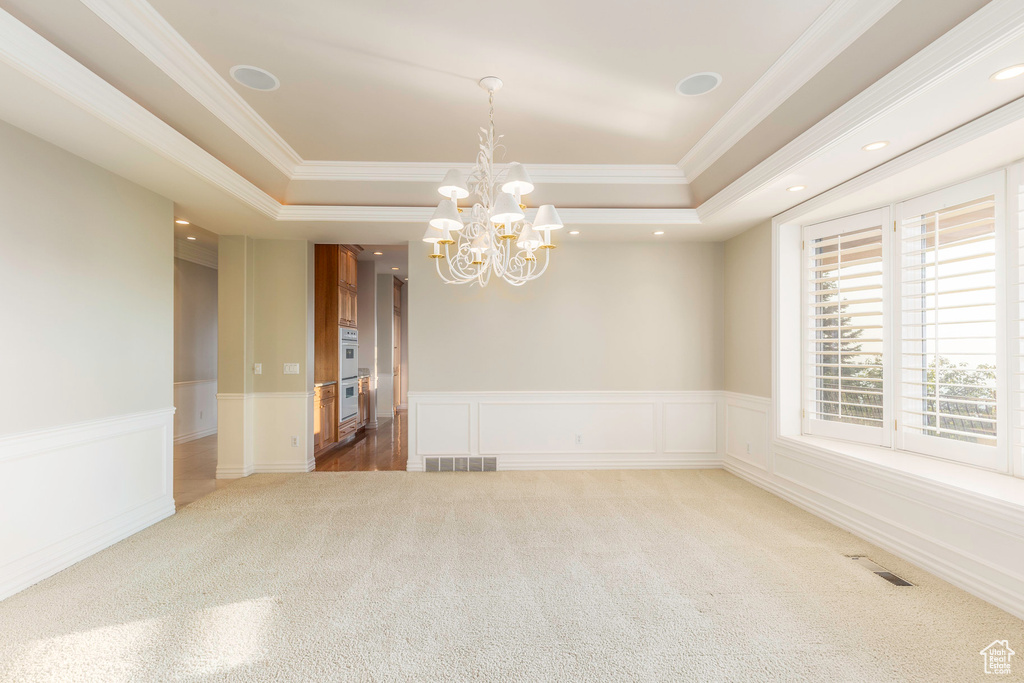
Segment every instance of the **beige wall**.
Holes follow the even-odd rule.
[[[253,360],[254,276],[253,258],[254,240],[244,236],[222,236],[218,241],[218,392],[233,394],[251,393],[253,380],[252,367]]]
[[[0,350],[0,435],[173,406],[173,203],[5,123],[0,123],[0,205],[3,213],[0,228]]]
[[[409,391],[510,390],[720,390],[723,378],[723,245],[712,243],[567,243],[564,239],[561,247],[553,252],[550,269],[539,279],[518,288],[494,280],[487,288],[445,285],[438,279],[423,242],[410,243],[409,342]]]
[[[174,382],[183,382],[217,379],[217,270],[178,258],[174,262]]]
[[[312,243],[298,240],[254,240],[254,361],[262,364],[263,373],[254,377],[253,388],[254,392],[293,392],[312,391],[313,292],[314,254]],[[300,375],[283,375],[284,363],[300,363]]]
[[[725,368],[724,388],[729,391],[765,397],[771,397],[771,220],[725,242],[725,326],[724,330]]]
[[[314,258],[313,244],[302,240],[256,240],[241,236],[221,236],[218,249],[219,335],[219,391],[223,393],[284,392],[312,391]],[[284,363],[299,363],[299,375],[284,375]],[[253,369],[254,362],[262,364],[262,374],[255,375]]]

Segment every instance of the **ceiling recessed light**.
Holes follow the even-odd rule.
[[[807,188],[803,185],[797,185],[787,188],[787,191],[792,192],[797,192],[805,190]]]
[[[238,65],[230,68],[230,74],[235,81],[251,89],[262,91],[272,91],[280,88],[280,82],[277,77],[265,70],[257,67],[246,65]]]
[[[715,89],[720,85],[722,78],[720,74],[712,72],[701,72],[689,76],[679,81],[676,87],[676,91],[681,95],[690,97],[702,95],[710,92]]]
[[[396,271],[400,269],[397,267],[394,267],[390,268],[394,271]]]
[[[653,234],[657,236],[663,235],[664,233],[664,231],[655,231]]]
[[[864,151],[873,151],[881,149],[885,147],[889,144],[888,141],[876,141],[863,146],[862,149]]]
[[[1024,74],[1024,64],[1018,64],[1001,70],[990,76],[990,80],[997,81],[1009,80]]]
[[[187,236],[187,240],[195,241],[197,238],[193,236]]]
[[[580,233],[581,232],[577,230],[576,230],[569,231],[568,235],[579,235]]]
[[[175,223],[181,225],[190,225],[189,221],[181,219],[177,219],[176,218]]]
[[[377,251],[373,252],[373,255],[378,256],[384,255],[383,254],[383,252]]]

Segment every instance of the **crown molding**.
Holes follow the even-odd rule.
[[[464,174],[469,174],[475,166],[471,163],[417,162],[360,162],[338,161],[304,161],[295,167],[292,180],[393,182],[410,182],[439,183],[449,169],[458,169]],[[671,164],[527,164],[530,176],[535,182],[549,184],[618,184],[683,185],[688,183],[686,176],[678,166]],[[509,164],[495,164],[498,169],[506,168]]]
[[[298,205],[286,205],[281,207],[278,221],[320,221],[386,223],[426,223],[430,218],[436,207],[337,206]],[[604,208],[560,208],[558,212],[567,225],[693,225],[701,223],[694,209],[605,208]],[[531,217],[536,213],[536,209],[527,209],[527,216]]]
[[[174,257],[216,270],[218,267],[218,259],[217,250],[194,242],[178,238],[174,239]]]
[[[84,4],[220,120],[289,178],[302,160],[298,154],[186,40],[145,0],[81,0]]]
[[[678,164],[691,181],[708,168],[800,88],[895,6],[900,0],[836,0],[818,18],[690,150]]]
[[[275,218],[280,206],[278,202],[139,104],[101,78],[5,11],[0,8],[0,60],[104,122],[267,216]]]
[[[286,176],[290,180],[404,182],[438,182],[449,168],[461,168],[467,173],[473,165],[424,162],[361,162],[304,160],[172,26],[145,0],[81,0],[84,4],[201,104]],[[686,184],[687,180],[681,169],[672,164],[627,165],[575,164],[530,164],[530,175],[538,182],[551,183],[603,184]]]
[[[924,144],[791,208],[775,217],[775,223],[780,224],[791,222],[811,212],[915,167],[1024,118],[1024,98],[1019,98]]]
[[[133,100],[55,46],[5,11],[0,8],[0,62],[7,64],[121,132],[264,215],[278,221],[419,222],[428,221],[435,207],[383,207],[283,205]],[[559,209],[566,221],[582,224],[631,224],[654,225],[693,224],[698,223],[694,209]],[[556,175],[565,169],[551,171]]]
[[[972,15],[835,111],[699,206],[698,213],[703,221],[794,170],[811,159],[819,156],[879,118],[893,112],[923,92],[935,86],[991,52],[1024,35],[1024,4],[1017,0],[993,0]]]

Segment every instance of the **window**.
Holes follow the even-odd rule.
[[[877,210],[809,227],[805,231],[803,248],[807,259],[805,291],[805,407],[803,411],[805,433],[844,438],[887,446],[890,433],[886,426],[884,351],[886,340],[884,328],[883,287],[886,275],[885,248],[886,210]]]
[[[898,430],[902,448],[994,467],[1002,438],[999,379],[1005,371],[1000,360],[1001,319],[999,250],[1002,201],[1001,178],[991,176],[899,204],[899,208],[901,340],[900,397]]]
[[[801,432],[931,455],[1003,471],[1009,470],[1010,387],[1024,386],[1024,348],[1015,335],[1012,348],[1008,334],[1018,331],[1007,322],[1010,299],[1019,300],[1016,269],[1024,267],[1015,248],[1018,241],[1006,239],[1006,173],[1000,172],[891,206],[802,228]]]

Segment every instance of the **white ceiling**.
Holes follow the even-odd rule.
[[[249,0],[150,0],[158,12],[226,79],[232,65],[249,64],[268,69],[282,80],[280,90],[260,93],[230,82],[248,103],[305,159],[384,161],[454,161],[471,159],[475,153],[477,127],[486,123],[487,97],[475,84],[482,75],[497,74],[506,84],[496,96],[496,125],[506,136],[509,158],[528,163],[675,163],[828,7],[830,0],[788,0],[782,4],[746,0],[635,0],[627,5],[602,6],[589,0],[522,0],[513,5],[462,0],[433,3],[410,0],[368,2]],[[717,71],[725,78],[720,88],[702,97],[682,97],[673,90],[680,78],[702,71]]]
[[[379,274],[390,274],[405,280],[408,276],[408,247],[405,243],[401,245],[387,244],[382,245],[362,244],[364,250],[356,257],[359,261],[375,263],[375,271]],[[381,252],[380,256],[376,256],[375,252]]]

